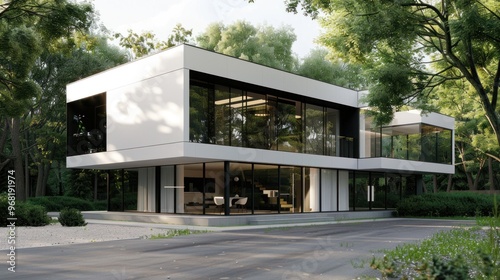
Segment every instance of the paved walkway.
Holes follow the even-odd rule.
[[[439,231],[446,230],[462,225],[473,225],[474,221],[457,221],[414,219],[401,219],[397,218],[372,221],[345,221],[334,224],[300,226],[286,225],[265,228],[249,226],[225,229],[221,231],[156,240],[139,238],[114,241],[20,249],[16,251],[17,263],[15,273],[9,272],[7,261],[0,264],[0,279],[37,279],[205,279],[351,279],[364,275],[378,276],[368,266],[369,261],[373,255],[382,255],[381,250],[393,248],[397,245],[426,238]],[[165,227],[165,225],[149,224],[131,224],[127,222],[115,222],[111,225],[100,222],[89,221],[89,226],[113,226],[125,231],[141,228]],[[6,256],[6,251],[1,251],[0,255]]]

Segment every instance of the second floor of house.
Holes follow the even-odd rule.
[[[359,92],[324,83],[237,59],[187,46],[182,46],[101,73],[69,85],[67,106],[68,156],[75,156],[125,150],[183,142],[345,158],[388,158],[453,165],[454,155],[454,119],[435,113],[422,114],[418,111],[398,112],[392,122],[385,126],[375,126],[366,110],[358,103]]]

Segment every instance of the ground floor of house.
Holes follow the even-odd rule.
[[[105,182],[108,204],[108,211],[123,211],[204,215],[243,215],[307,213],[378,210],[394,209],[398,201],[408,196],[420,193],[422,189],[422,175],[400,172],[363,171],[263,164],[223,161],[225,162],[208,162],[193,164],[185,164],[109,170]]]

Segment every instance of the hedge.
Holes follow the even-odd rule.
[[[399,216],[432,217],[442,217],[467,216],[471,217],[478,216],[489,216],[493,213],[494,205],[494,196],[486,194],[480,194],[468,192],[452,193],[443,193],[431,193],[412,196],[402,200],[397,205],[397,212]]]

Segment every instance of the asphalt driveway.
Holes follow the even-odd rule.
[[[0,279],[52,279],[248,279],[352,279],[365,275],[376,276],[375,272],[367,267],[372,255],[380,255],[382,249],[390,249],[400,244],[426,238],[439,231],[466,224],[471,225],[475,222],[414,219],[386,219],[377,221],[363,222],[345,222],[337,224],[306,226],[286,226],[269,229],[254,229],[250,228],[243,230],[203,233],[166,239],[140,239],[22,249],[16,251],[16,273],[10,272],[4,260],[0,268]],[[0,254],[7,260],[8,251],[2,250]]]

